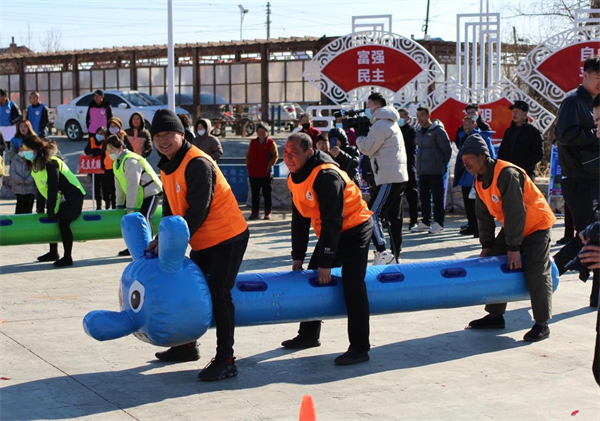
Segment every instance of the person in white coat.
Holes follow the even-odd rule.
[[[401,200],[408,178],[407,157],[401,130],[398,124],[399,114],[393,107],[387,105],[385,98],[379,93],[373,93],[368,97],[366,114],[372,125],[368,133],[358,133],[357,146],[360,152],[369,157],[374,175],[375,185],[371,190],[369,207],[373,214],[374,225],[373,230],[373,242],[376,248],[373,265],[384,265],[399,261],[399,257],[402,238],[396,239],[399,244],[394,244],[394,239],[390,234],[391,252],[387,248],[381,220],[385,218],[392,233],[394,224],[400,224],[400,229],[396,231],[401,233],[402,217],[402,207],[396,204]],[[396,213],[400,208],[400,215]]]

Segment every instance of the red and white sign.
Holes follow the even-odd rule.
[[[586,60],[591,57],[600,54],[600,41],[588,41],[581,43],[572,45],[557,51],[549,56],[537,66],[536,70],[545,77],[565,92],[569,92],[578,87],[581,83],[583,75],[583,65]]]
[[[380,86],[397,92],[423,71],[420,65],[412,58],[398,50],[380,45],[366,45],[346,50],[334,58],[322,69],[322,73],[347,93],[362,86]]]
[[[79,158],[79,171],[78,169],[79,174],[103,174],[104,172],[101,166],[101,157],[90,157],[86,155],[80,155]]]
[[[509,128],[512,121],[512,112],[509,108],[513,103],[504,97],[494,102],[479,104],[481,117],[487,122],[495,133],[492,137],[495,141],[501,141],[503,137],[505,130]],[[465,109],[468,104],[452,98],[448,98],[431,112],[431,118],[440,120],[443,124],[452,141],[457,128],[463,124],[463,119],[465,115]]]

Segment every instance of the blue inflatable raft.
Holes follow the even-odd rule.
[[[144,251],[151,239],[148,224],[140,213],[124,216],[122,223],[123,235],[134,260],[123,273],[119,294],[121,303],[121,311],[92,311],[85,316],[83,323],[85,332],[97,340],[109,340],[133,334],[140,339],[159,346],[174,346],[194,341],[206,332],[212,321],[212,309],[209,290],[203,275],[195,264],[184,255],[189,239],[189,233],[185,221],[180,217],[163,218],[159,230],[159,256],[145,256]],[[526,300],[530,299],[522,270],[509,271],[505,256],[368,267],[366,278],[371,314],[383,314]],[[346,315],[341,276],[341,269],[332,269],[333,282],[328,285],[319,285],[316,271],[279,272],[239,274],[232,292],[236,313],[236,326],[295,322],[342,317]],[[558,272],[553,263],[552,270],[554,291],[558,285]]]

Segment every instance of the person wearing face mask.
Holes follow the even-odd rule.
[[[15,135],[11,140],[9,144],[9,150],[7,153],[7,157],[9,161],[12,159],[12,156],[18,153],[20,149],[24,138],[29,135],[38,135],[34,130],[29,120],[23,119],[17,125],[17,129]]]
[[[113,159],[111,158],[106,150],[106,143],[103,144],[104,156],[102,160],[102,165],[104,170],[103,193],[104,199],[107,204],[107,210],[108,208],[108,203],[112,209],[116,209],[116,191],[113,168]],[[109,120],[107,136],[114,135],[119,137],[127,148],[129,150],[133,150],[128,135],[122,129],[122,122],[118,117],[114,117]]]
[[[130,118],[129,123],[129,128],[125,132],[129,138],[132,147],[132,151],[144,158],[146,158],[150,156],[153,150],[151,134],[145,127],[145,121],[141,113],[135,111]]]
[[[198,118],[195,124],[195,128],[197,136],[190,142],[193,145],[210,156],[213,160],[217,161],[223,154],[223,149],[219,140],[210,134],[212,128],[210,120],[203,118]]]
[[[99,89],[94,92],[94,98],[89,104],[86,116],[86,125],[88,130],[88,134],[91,136],[96,133],[99,127],[107,127],[110,120],[113,116],[112,107],[109,101],[104,99],[104,94],[102,90]]]
[[[264,198],[264,207],[265,213],[263,219],[267,220],[271,219],[272,200],[271,195],[271,187],[273,180],[272,169],[279,157],[276,142],[268,136],[269,130],[269,124],[260,121],[257,125],[257,138],[252,140],[249,145],[246,155],[246,162],[252,194],[252,211],[249,220],[255,220],[259,219],[260,196],[261,190]]]
[[[55,267],[73,266],[72,256],[73,236],[70,226],[72,222],[78,218],[82,210],[85,191],[76,177],[64,162],[56,156],[58,150],[54,142],[48,142],[36,136],[27,136],[23,141],[23,156],[29,163],[31,170],[31,174],[39,191],[46,200],[48,218],[58,219],[58,224],[64,249],[64,256],[60,259],[57,243],[50,244],[50,251],[37,259],[38,261],[45,262],[53,261]]]
[[[10,163],[11,190],[16,197],[16,205],[15,214],[27,214],[33,212],[33,207],[37,190],[29,167],[27,163],[28,161],[23,157],[22,146],[20,146],[18,152],[12,156]]]
[[[301,130],[299,130],[300,133],[304,133],[308,135],[311,139],[313,143],[313,148],[316,148],[316,144],[317,136],[322,133],[320,130],[316,129],[312,126],[312,117],[309,113],[304,113],[300,118],[299,125],[300,123]]]
[[[144,158],[126,148],[124,142],[116,135],[110,135],[105,142],[106,150],[113,162],[113,169],[116,187],[116,209],[126,208],[127,213],[140,212],[147,220],[149,224],[162,196],[162,185],[156,173]],[[130,252],[127,248],[118,253],[119,256],[129,256]]]
[[[104,167],[102,159],[105,155],[105,152],[103,148],[103,143],[108,131],[106,127],[101,126],[97,128],[96,133],[89,137],[87,145],[84,149],[84,153],[91,158],[96,157],[100,157],[101,161],[102,173],[96,174],[92,177],[94,181],[94,193],[96,204],[96,210],[102,210],[103,191],[105,190],[104,183],[105,176],[104,171]],[[109,200],[106,200],[105,205],[105,209],[110,209],[110,204]]]
[[[371,190],[371,197],[369,203],[369,208],[373,213],[373,242],[376,248],[373,265],[385,265],[398,261],[401,247],[402,225],[401,218],[399,222],[400,226],[399,237],[391,239],[391,252],[387,250],[386,241],[383,229],[382,218],[392,224],[398,224],[398,214],[401,207],[398,202],[400,202],[408,180],[407,157],[402,132],[397,123],[400,117],[397,111],[392,106],[388,106],[384,97],[379,93],[373,93],[368,98],[365,114],[370,120],[372,126],[364,137],[358,131],[357,145],[360,152],[369,157],[371,166],[374,176],[375,185]]]

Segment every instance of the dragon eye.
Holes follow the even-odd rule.
[[[129,302],[130,306],[135,313],[139,312],[143,306],[145,292],[145,288],[138,280],[134,281],[129,290]]]

